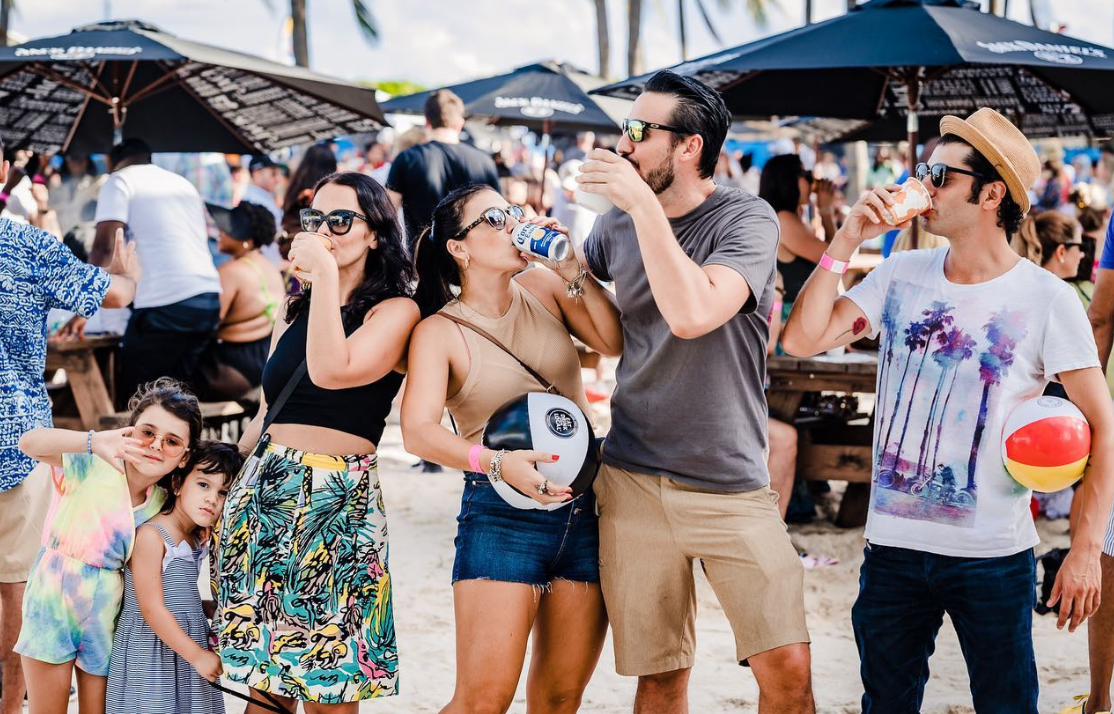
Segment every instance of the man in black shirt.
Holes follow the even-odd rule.
[[[435,207],[441,199],[453,190],[472,183],[486,184],[499,191],[497,171],[493,159],[487,154],[469,145],[460,143],[460,133],[464,125],[464,106],[462,100],[450,90],[437,90],[430,94],[424,109],[431,141],[410,148],[398,155],[391,167],[386,186],[395,205],[402,208],[409,241],[412,248],[421,234],[430,224]]]

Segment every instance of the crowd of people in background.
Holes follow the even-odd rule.
[[[16,643],[39,711],[64,709],[75,660],[81,697],[120,712],[143,690],[215,714],[223,702],[205,683],[225,674],[252,687],[255,702],[341,702],[395,694],[399,679],[384,506],[375,452],[406,376],[401,415],[404,444],[428,472],[447,466],[466,471],[453,580],[457,635],[457,687],[447,711],[509,708],[535,631],[527,696],[532,705],[574,711],[597,663],[610,622],[618,672],[639,677],[636,710],[681,711],[695,657],[693,560],[699,558],[735,634],[736,660],[751,667],[768,707],[813,711],[802,569],[834,564],[827,556],[797,552],[784,526],[798,497],[796,425],[768,417],[763,380],[769,354],[880,349],[870,333],[895,340],[898,313],[913,321],[969,289],[981,291],[951,316],[977,326],[1003,320],[995,279],[1035,315],[1056,300],[1066,318],[1022,344],[1028,369],[1008,383],[1013,396],[1060,375],[1047,394],[1071,393],[1104,439],[1114,426],[1096,363],[1110,358],[1114,296],[1111,215],[1114,149],[1065,157],[1051,144],[1039,161],[1027,139],[992,110],[983,109],[925,148],[954,179],[905,164],[906,146],[878,146],[856,180],[837,148],[780,140],[766,154],[722,148],[731,120],[722,99],[705,85],[667,71],[654,75],[632,109],[644,127],[624,130],[616,154],[591,132],[561,137],[541,151],[522,138],[483,148],[469,140],[461,98],[445,90],[430,93],[423,126],[367,136],[357,152],[322,141],[293,156],[156,155],[141,136],[123,140],[106,156],[43,157],[20,149],[0,172],[4,258],[22,283],[0,299],[5,315],[23,315],[1,376],[21,385],[34,372],[15,432],[0,433],[0,501],[6,508],[0,544],[19,541],[31,567],[26,592],[0,580],[5,647],[23,594],[23,634]],[[971,455],[968,486],[923,464],[901,478],[924,489],[938,479],[956,507],[936,519],[907,514],[882,491],[898,492],[903,433],[889,471],[876,468],[862,589],[853,616],[869,712],[917,708],[941,614],[951,612],[969,660],[976,707],[1007,700],[1011,711],[1035,711],[1038,679],[1031,654],[1032,522],[1012,502],[1029,494],[995,487],[1005,472]],[[476,442],[494,408],[522,391],[553,390],[590,412],[576,344],[621,360],[604,460],[594,491],[577,496],[539,476],[540,451],[488,449]],[[86,321],[101,307],[114,308],[122,340],[116,389],[130,424],[123,429],[85,432],[53,429],[42,377],[44,319],[64,338],[111,327]],[[1064,560],[1071,578],[1098,562],[1099,506],[1110,500],[1109,488],[1087,478],[1078,504],[1058,505],[1093,547]],[[236,447],[201,441],[201,401],[250,401],[257,410]],[[915,174],[939,204],[922,225],[883,226],[892,186]],[[575,250],[539,271],[507,237],[523,221],[566,233]],[[1075,579],[1060,617],[1110,627],[1114,613]],[[206,618],[194,591],[210,530],[218,645],[210,652]],[[956,544],[956,511],[974,511],[977,472],[983,500],[1007,516],[980,522],[975,543]],[[860,244],[883,254],[940,246],[886,261],[857,286],[841,278]],[[891,642],[894,608],[931,590],[910,638]],[[547,507],[573,498],[573,508],[522,513],[488,488],[503,481]],[[1109,688],[1110,645],[1092,638],[1093,696]],[[38,539],[31,519],[54,488],[56,507],[37,557],[26,552]],[[980,562],[964,575],[918,579],[939,557]],[[587,188],[618,208],[600,216],[580,208],[573,195]],[[683,413],[707,426],[679,441],[666,413]],[[891,424],[903,395],[880,390],[877,415]],[[1001,583],[1007,602],[971,596],[981,581]],[[923,462],[938,404],[932,401],[921,443]],[[999,173],[990,160],[1009,150],[1018,161]],[[926,292],[940,297],[928,307],[901,304]],[[5,682],[21,676],[10,655],[3,658]],[[1108,469],[1108,447],[1095,446],[1097,468]],[[1095,323],[1096,351],[1076,295]],[[50,469],[24,485],[34,461]],[[874,450],[884,467],[890,442]],[[18,289],[37,299],[14,305]],[[978,131],[995,140],[976,150]],[[739,542],[764,544],[740,555]],[[441,423],[448,409],[456,435]]]

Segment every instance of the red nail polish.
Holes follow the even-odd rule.
[[[553,458],[553,461],[558,461],[560,457],[558,457],[560,456],[555,454],[552,458]]]

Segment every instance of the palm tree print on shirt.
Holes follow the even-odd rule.
[[[980,310],[979,317],[948,301],[934,300],[927,305],[918,299],[924,288],[907,283],[893,284],[883,307],[875,458],[876,484],[872,499],[872,510],[887,515],[965,527],[975,526],[978,486],[976,478],[980,450],[987,445],[986,429],[998,389],[1013,364],[1017,345],[1028,334],[1024,313],[1002,307],[988,317]]]

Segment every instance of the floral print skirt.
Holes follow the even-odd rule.
[[[256,447],[229,492],[224,512],[215,530],[211,568],[217,605],[214,626],[225,674],[233,680],[264,691],[306,701],[342,703],[397,694],[398,665],[388,561],[387,523],[374,455],[337,456],[294,450],[270,442],[266,434]]]

